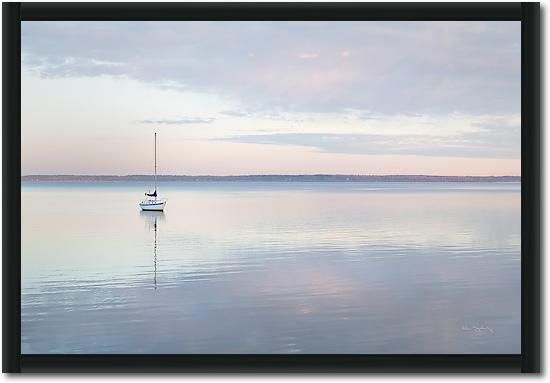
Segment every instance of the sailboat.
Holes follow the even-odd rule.
[[[155,131],[154,136],[154,184],[155,188],[153,193],[147,192],[145,193],[146,199],[139,203],[140,208],[144,211],[163,211],[167,201],[161,198],[158,198],[157,189],[157,159],[156,152],[157,154],[156,145],[156,140],[157,134]]]

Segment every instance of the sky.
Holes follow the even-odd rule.
[[[433,21],[423,22],[252,22],[77,22],[23,21],[22,26],[22,174],[74,174],[105,175],[150,174],[153,170],[153,132],[158,132],[158,174],[215,175],[268,174],[420,174],[443,175],[520,175],[520,119],[521,83],[520,22]]]

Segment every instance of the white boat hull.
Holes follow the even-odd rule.
[[[149,201],[142,201],[139,205],[142,211],[163,211],[166,204],[166,201],[158,200],[153,200]]]

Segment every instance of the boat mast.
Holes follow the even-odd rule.
[[[156,140],[157,134],[155,131],[154,136],[154,158],[155,156],[154,163],[154,171],[155,193],[155,198],[156,200],[157,182],[157,167],[156,148]]]

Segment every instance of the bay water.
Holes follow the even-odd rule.
[[[520,183],[281,182],[161,182],[158,194],[168,199],[165,213],[139,211],[138,203],[150,185],[137,182],[38,182],[22,184],[22,246],[21,345],[23,354],[222,353],[520,353]]]

